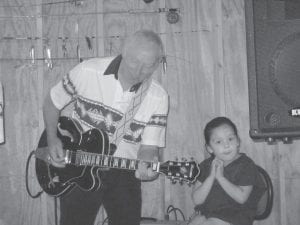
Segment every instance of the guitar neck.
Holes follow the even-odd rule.
[[[189,183],[193,183],[199,175],[200,173],[199,165],[194,161],[187,162],[187,161],[182,162],[174,161],[158,162],[154,162],[144,161],[136,159],[130,159],[101,154],[87,152],[79,150],[75,151],[69,150],[65,150],[65,163],[70,165],[79,166],[91,166],[107,168],[112,168],[128,170],[136,170],[140,162],[144,162],[148,164],[153,171],[160,173],[165,175],[174,181],[178,180],[180,181],[185,181]],[[36,157],[49,164],[51,164],[50,156],[48,147],[43,147],[36,149],[35,154]],[[47,166],[48,169],[52,167]]]
[[[145,162],[150,165],[153,171],[159,172],[160,166],[159,162],[151,162],[134,159],[130,159],[112,156],[113,155],[106,155],[81,151],[71,151],[67,150],[65,160],[67,164],[71,164],[79,166],[95,166],[107,168],[114,168],[128,170],[137,170],[139,162]]]

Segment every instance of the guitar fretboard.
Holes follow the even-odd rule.
[[[114,168],[130,170],[136,170],[138,167],[139,162],[141,162],[141,160],[123,158],[110,155],[106,155],[86,152],[78,150],[76,151],[71,151],[67,150],[66,153],[66,163],[71,164],[78,166],[96,166],[110,168]],[[153,171],[159,172],[159,162],[145,162],[149,164]]]

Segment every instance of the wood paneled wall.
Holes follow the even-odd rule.
[[[42,117],[42,104],[44,96],[52,85],[56,82],[71,68],[79,62],[79,56],[84,59],[91,57],[114,55],[119,53],[123,37],[141,28],[152,29],[160,34],[165,44],[168,65],[167,74],[156,77],[168,91],[171,99],[167,133],[167,147],[162,154],[164,160],[169,160],[194,157],[199,163],[205,156],[203,136],[202,132],[206,123],[215,116],[224,115],[229,117],[237,124],[242,141],[242,150],[269,172],[273,182],[275,196],[273,210],[269,218],[254,223],[260,225],[289,225],[300,224],[300,195],[298,189],[300,185],[300,141],[295,141],[291,144],[279,143],[272,145],[262,142],[254,142],[248,135],[249,125],[248,86],[246,60],[244,1],[237,0],[155,0],[148,5],[141,0],[96,0],[76,1],[24,0],[1,0],[0,5],[0,76],[5,92],[5,133],[6,141],[0,148],[0,225],[50,225],[55,224],[54,200],[44,194],[35,199],[30,198],[26,191],[25,180],[25,170],[27,158],[30,152],[36,148],[39,137],[44,128]],[[181,209],[187,218],[192,212],[193,206],[190,196],[192,186],[173,184],[162,175],[157,181],[143,183],[143,216],[163,219],[167,207],[171,204]],[[171,24],[167,22],[165,12],[159,12],[158,8],[178,8],[180,17],[179,23]],[[35,178],[33,159],[29,167],[29,187],[34,195],[40,190]],[[45,60],[47,48],[51,50],[53,67],[49,68]],[[100,224],[105,215],[102,209],[95,224]],[[35,59],[33,63],[28,52],[34,47]]]

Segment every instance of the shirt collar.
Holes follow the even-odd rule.
[[[136,84],[131,87],[129,91],[132,92],[137,92],[137,91],[141,85],[143,83],[141,82],[140,82]]]
[[[115,57],[111,62],[106,69],[104,73],[104,75],[109,75],[114,74],[116,80],[117,78],[118,80],[118,72],[122,58],[122,55],[119,55]]]
[[[117,56],[111,61],[111,62],[106,69],[104,73],[104,75],[109,75],[113,74],[116,80],[117,78],[118,80],[118,72],[120,65],[120,64],[122,60],[122,56],[121,54]],[[131,92],[136,92],[139,88],[141,86],[142,82],[140,82],[132,86],[129,90]]]

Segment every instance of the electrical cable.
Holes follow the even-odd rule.
[[[102,225],[103,225],[108,221],[108,217],[106,217],[102,223]]]
[[[30,160],[35,153],[34,149],[29,155],[27,159],[26,165],[25,178],[26,188],[27,192],[31,198],[37,198],[44,192],[42,191],[41,191],[34,195],[32,194],[29,188],[28,179],[28,172]]]
[[[167,212],[166,216],[168,221],[170,217],[170,214],[169,216],[170,212],[174,210],[174,206],[173,205],[169,205],[166,212]],[[175,210],[174,212],[175,220],[177,220],[177,215]]]
[[[25,178],[26,188],[27,192],[31,198],[35,198],[34,199],[39,197],[43,192],[43,190],[34,195],[31,192],[29,188],[28,179],[28,173],[30,160],[35,153],[34,149],[29,155],[27,159],[26,165]],[[58,220],[57,207],[58,209],[57,204],[57,197],[54,197],[54,211],[55,221],[55,225],[58,225]]]
[[[57,197],[54,197],[54,212],[55,216],[54,214],[55,218],[55,225],[58,225],[58,221],[57,206]]]
[[[174,206],[173,205],[169,205],[167,209],[167,214],[169,214],[170,210],[174,208]]]
[[[183,220],[185,221],[185,217],[182,211],[181,209],[180,211],[180,209],[173,206],[174,205],[169,205],[166,212],[167,212],[167,215],[166,215],[169,219],[170,215],[169,215],[172,211],[174,214],[176,222],[178,219],[177,215],[177,211],[179,212]]]
[[[171,213],[173,210],[175,215],[175,219],[177,222],[177,215],[176,211],[178,211],[181,215],[183,220],[185,221],[185,217],[182,211],[178,208],[175,208],[171,209],[169,213]]]

